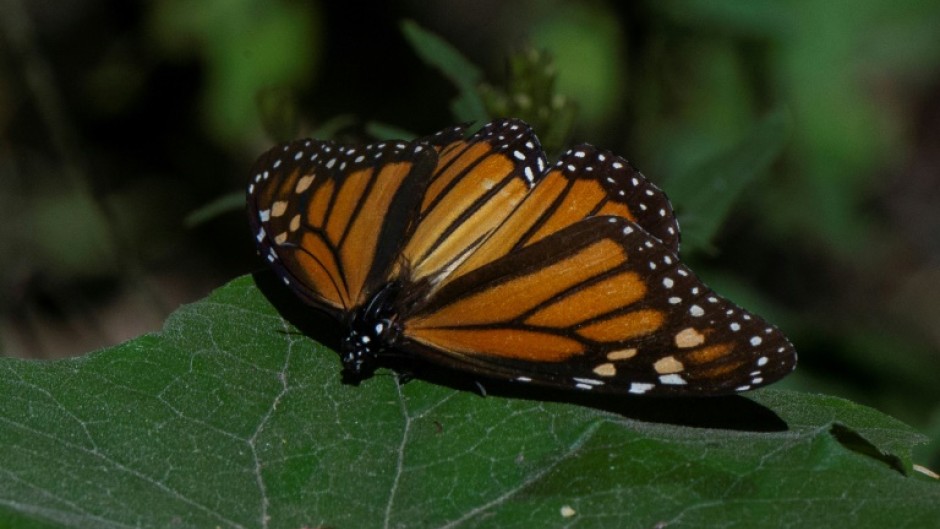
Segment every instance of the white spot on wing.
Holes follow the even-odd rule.
[[[574,377],[571,379],[576,382],[591,385],[603,385],[604,383],[603,381],[595,379],[587,378]]]
[[[685,385],[687,382],[678,374],[674,373],[660,376],[659,379],[662,384],[673,385]]]

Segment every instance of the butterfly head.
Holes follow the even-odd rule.
[[[379,356],[393,346],[400,332],[395,301],[400,290],[399,283],[389,283],[358,310],[354,312],[348,324],[347,334],[342,342],[341,357],[344,371],[356,377],[366,377],[374,371]]]

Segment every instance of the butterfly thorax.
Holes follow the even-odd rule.
[[[347,334],[343,340],[341,360],[345,371],[355,376],[367,376],[374,371],[378,357],[387,350],[394,346],[400,333],[400,327],[396,302],[401,290],[401,282],[390,282],[384,286],[364,304],[354,312],[347,325]]]

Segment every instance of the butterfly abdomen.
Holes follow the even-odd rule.
[[[402,290],[402,282],[394,281],[386,284],[361,307],[353,313],[346,324],[346,335],[343,340],[341,358],[345,372],[357,377],[369,376],[374,370],[379,356],[395,345],[401,331],[399,320],[398,300]]]

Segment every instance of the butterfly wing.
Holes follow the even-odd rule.
[[[416,350],[443,364],[496,377],[559,387],[637,394],[719,394],[746,390],[775,381],[794,368],[796,353],[779,330],[714,293],[681,263],[671,248],[626,218],[605,216],[584,219],[474,270],[440,288],[424,306],[405,316],[403,326],[404,348]]]
[[[391,142],[358,147],[340,146],[328,141],[301,140],[275,147],[261,156],[254,166],[248,190],[249,219],[259,251],[284,281],[305,301],[338,316],[361,304],[383,283],[400,249],[401,242],[412,227],[414,215],[436,162],[435,150],[422,143]]]
[[[448,129],[427,140],[439,150],[437,165],[422,201],[416,227],[403,249],[402,260],[408,267],[408,279],[415,282],[425,279],[435,283],[446,276],[484,240],[492,233],[526,196],[546,166],[545,158],[537,139],[527,124],[516,119],[504,119],[489,123],[468,139],[456,139],[447,143],[461,127]]]
[[[609,215],[622,217],[632,221],[675,253],[679,251],[679,227],[668,197],[627,161],[609,151],[599,149],[584,143],[567,151],[552,168],[526,200],[525,204],[514,215],[516,224],[509,224],[506,228],[524,234],[519,241],[523,247],[588,217]],[[518,223],[525,227],[524,231],[519,229]]]
[[[608,151],[601,150],[589,145],[582,145],[568,151],[536,184],[532,190],[501,224],[446,280],[452,280],[511,252],[534,243],[588,217],[606,215],[623,217],[634,222],[673,252],[677,254],[679,245],[679,227],[667,196],[624,159]]]

